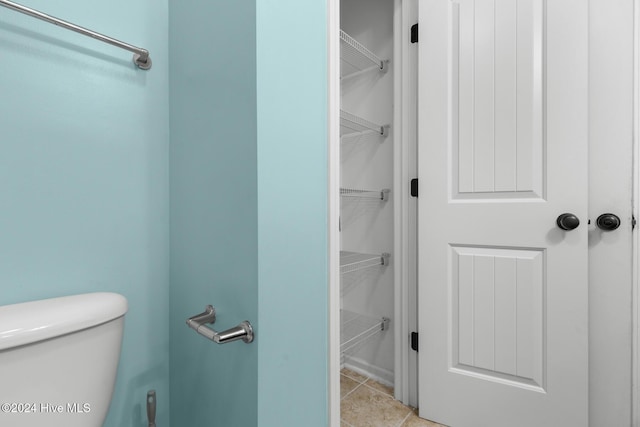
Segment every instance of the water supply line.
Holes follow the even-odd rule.
[[[148,427],[156,427],[155,419],[156,419],[156,390],[149,390],[147,394],[146,404],[148,421]]]

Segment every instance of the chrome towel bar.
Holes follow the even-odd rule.
[[[186,322],[189,327],[193,329],[199,334],[219,344],[224,344],[242,339],[245,343],[251,343],[254,338],[254,334],[253,329],[249,321],[243,321],[237,326],[221,332],[217,332],[204,324],[213,324],[216,320],[216,314],[214,306],[208,305],[203,313],[190,317]]]
[[[133,60],[134,64],[139,68],[144,70],[148,70],[152,67],[152,62],[149,56],[149,51],[118,40],[93,31],[30,8],[13,2],[8,0],[0,0],[0,5],[7,8],[41,20],[98,40],[129,51],[134,53]]]

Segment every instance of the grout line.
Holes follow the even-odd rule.
[[[413,412],[413,410],[410,410],[410,411],[400,423],[397,427],[402,427],[403,425],[409,418]]]
[[[358,375],[365,378],[363,381],[361,381],[347,374],[341,372],[340,375],[342,375],[357,382],[358,384],[362,384],[369,380],[370,378],[363,375],[359,374]],[[354,373],[356,373],[355,371]]]
[[[359,388],[364,384],[361,383],[357,385],[357,386],[347,393],[340,399],[341,401],[345,399]]]
[[[369,385],[368,382],[364,382],[366,383],[361,384],[372,390],[375,392],[382,394],[391,398],[394,400],[395,400],[394,396],[383,391],[377,389]]]

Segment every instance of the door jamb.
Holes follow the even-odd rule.
[[[407,274],[408,270],[407,257],[408,250],[407,241],[408,234],[406,217],[407,211],[406,182],[408,178],[406,172],[407,161],[406,154],[405,130],[402,113],[406,106],[403,90],[405,49],[403,50],[405,37],[401,30],[405,25],[401,4],[403,0],[394,0],[394,31],[393,58],[394,80],[394,109],[393,126],[394,148],[394,184],[393,191],[396,201],[394,208],[394,315],[395,320],[394,325],[394,390],[395,398],[408,404],[408,383],[409,373],[407,369],[409,357],[407,341],[402,338],[409,335],[408,315],[408,285]]]
[[[632,332],[632,388],[631,392],[632,404],[632,426],[640,427],[640,390],[640,267],[640,234],[634,227],[633,231],[632,256],[633,271],[632,290],[632,315],[633,319]],[[634,0],[634,69],[633,132],[633,202],[632,210],[634,217],[638,217],[640,210],[640,91],[640,0]]]
[[[417,406],[417,357],[409,345],[410,332],[417,331],[417,240],[417,201],[410,196],[410,180],[417,177],[417,124],[416,120],[417,92],[417,58],[412,51],[418,49],[410,40],[410,28],[417,20],[418,0],[395,0],[394,11],[394,135],[394,191],[396,203],[394,209],[394,318],[396,319],[394,332],[395,340],[394,368],[395,374],[395,398],[407,405]]]

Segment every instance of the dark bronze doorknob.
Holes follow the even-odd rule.
[[[558,227],[562,229],[567,231],[572,230],[578,227],[580,223],[579,219],[573,214],[569,213],[562,213],[557,219],[557,223]]]
[[[619,217],[616,214],[606,213],[599,216],[596,221],[597,226],[601,229],[605,231],[612,231],[618,228],[621,222]]]

